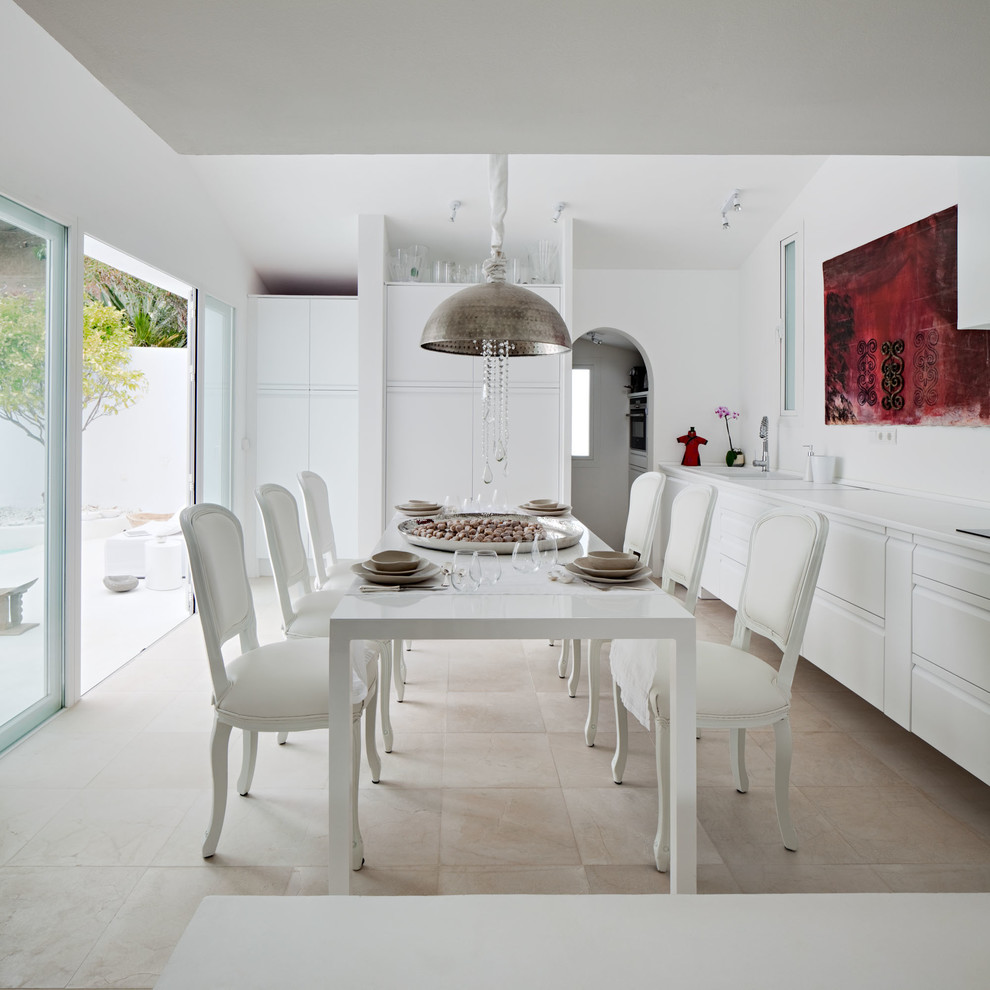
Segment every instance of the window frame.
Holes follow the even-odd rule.
[[[778,301],[777,346],[778,356],[778,413],[780,417],[797,417],[801,415],[804,397],[804,316],[803,239],[800,227],[779,240]],[[787,248],[793,244],[793,284],[790,288],[793,300],[788,293]],[[788,336],[787,327],[789,302],[793,302],[793,338],[790,342],[792,351],[788,362]],[[788,407],[787,380],[789,365],[793,378],[792,406]]]
[[[594,432],[594,407],[595,403],[594,364],[573,364],[571,368],[570,384],[571,397],[570,401],[571,423],[570,456],[573,461],[588,463],[594,460],[595,451]],[[574,447],[576,428],[576,421],[574,404],[576,391],[575,386],[575,372],[583,372],[587,374],[588,412],[587,428],[588,444],[588,454],[574,454]]]

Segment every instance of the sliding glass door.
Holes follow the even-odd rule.
[[[58,710],[62,706],[65,613],[66,361],[66,228],[0,196],[0,472],[0,750]]]

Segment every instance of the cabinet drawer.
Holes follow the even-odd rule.
[[[721,553],[740,564],[746,565],[750,540],[755,518],[729,510],[724,510],[720,513],[719,528]]]
[[[912,671],[911,731],[920,737],[986,783],[990,783],[990,706],[937,677],[931,672],[915,666]]]
[[[718,589],[719,597],[732,608],[738,608],[741,590],[745,569],[743,565],[728,557],[722,555],[719,562],[718,579]]]
[[[878,616],[884,616],[885,566],[886,536],[838,522],[832,519],[830,527],[817,587]]]
[[[946,588],[944,592],[927,587],[916,585],[913,591],[912,649],[914,653],[986,691],[990,691],[990,610],[982,608],[954,596],[951,589]]]
[[[884,628],[854,614],[839,603],[831,601],[822,594],[815,594],[800,654],[882,711],[884,695]]]
[[[914,552],[914,573],[949,586],[961,589],[990,600],[990,559],[986,562],[952,553],[919,546]]]

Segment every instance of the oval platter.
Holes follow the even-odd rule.
[[[486,522],[513,521],[523,527],[538,524],[546,534],[555,536],[558,549],[563,549],[577,544],[584,534],[584,526],[574,519],[555,519],[544,517],[538,520],[530,515],[507,513],[458,513],[442,517],[447,523],[473,521]],[[492,550],[500,554],[511,554],[517,543],[511,542],[477,542],[439,538],[435,536],[418,535],[412,532],[420,526],[437,522],[431,519],[424,521],[410,519],[399,523],[398,530],[410,544],[430,549],[451,552],[458,550]],[[550,545],[546,538],[538,541],[541,549]]]

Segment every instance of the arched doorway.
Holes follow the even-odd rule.
[[[587,452],[571,456],[571,499],[574,514],[611,546],[621,546],[628,504],[628,491],[632,480],[652,463],[652,440],[649,429],[648,405],[643,421],[646,427],[645,438],[633,449],[630,434],[631,396],[648,404],[648,386],[651,375],[648,360],[633,338],[617,328],[599,327],[576,339],[573,344],[572,365],[575,374],[583,376],[589,393],[586,422],[572,422],[572,435],[576,440],[583,429],[588,432]]]

